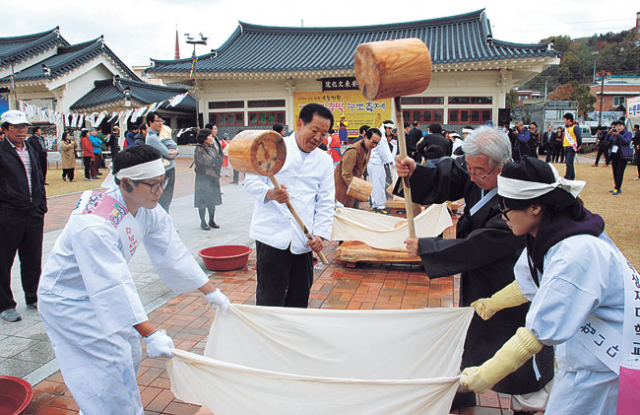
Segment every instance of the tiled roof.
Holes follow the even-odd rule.
[[[15,82],[27,82],[40,81],[57,78],[77,68],[103,54],[113,61],[116,66],[130,78],[136,80],[140,80],[133,71],[130,70],[127,65],[118,58],[105,43],[103,37],[101,37],[90,41],[74,45],[70,45],[59,47],[56,54],[21,71],[15,74]],[[43,64],[47,66],[51,72],[49,77],[44,75]],[[0,84],[5,84],[10,83],[10,77],[0,78]]]
[[[5,67],[12,62],[17,63],[44,52],[52,48],[59,46],[67,46],[70,44],[59,34],[59,28],[57,27],[49,31],[29,35],[12,37],[6,37],[0,38],[0,68]]]
[[[146,105],[166,100],[175,96],[186,92],[186,89],[178,87],[162,86],[150,84],[140,81],[134,81],[122,78],[119,80],[105,80],[95,81],[95,87],[71,106],[70,110],[88,110],[104,105],[124,103],[124,88],[129,87],[134,105]],[[186,112],[191,112],[195,111],[195,100],[189,95],[182,100],[177,106],[171,108],[171,110]],[[161,107],[166,109],[166,106]]]
[[[503,60],[507,59],[547,57],[556,58],[560,55],[547,44],[516,44],[493,39],[486,12],[482,9],[474,12],[445,18],[376,26],[333,28],[289,28],[253,25],[241,22],[236,30],[220,49],[215,52],[198,56],[197,73],[264,72],[277,72],[331,70],[353,70],[353,53],[358,45],[365,42],[414,37],[422,39],[429,48],[433,65]],[[183,73],[191,70],[191,58],[179,60],[152,60],[154,66],[148,69],[147,73]]]

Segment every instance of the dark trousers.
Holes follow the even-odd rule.
[[[239,181],[239,173],[238,171],[234,169],[233,172],[233,178],[232,183],[238,183]]]
[[[269,306],[277,306],[307,308],[308,304],[310,291],[313,281],[313,265],[311,252],[295,255],[289,249],[281,250],[260,242],[256,240],[257,278],[256,305]]]
[[[605,164],[608,165],[610,164],[610,157],[608,153],[608,148],[604,147],[598,147],[597,154],[595,160],[595,166],[598,166],[601,155],[604,155],[605,160]]]
[[[559,145],[552,145],[551,148],[551,154],[552,152],[551,161],[553,163],[564,163],[564,154],[563,147]]]
[[[48,167],[47,157],[46,152],[44,156],[40,161],[42,174],[43,174],[43,181],[46,182],[46,179]]]
[[[85,178],[89,179],[93,177],[92,174],[92,157],[88,156],[84,157],[83,158],[84,170]]]
[[[75,169],[73,168],[69,168],[67,169],[63,169],[62,172],[62,178],[64,179],[65,177],[69,179],[71,181],[73,181],[75,176]]]
[[[564,147],[565,162],[566,168],[564,178],[570,180],[575,180],[575,170],[574,165],[576,153],[573,147]]]
[[[174,191],[175,181],[175,168],[172,169],[165,171],[165,176],[168,180],[167,185],[162,194],[159,200],[159,204],[169,213],[169,207],[172,201]]]
[[[622,185],[624,174],[627,164],[627,159],[620,154],[616,153],[610,156],[612,168],[615,189],[620,190]]]
[[[639,177],[640,179],[640,150],[635,150],[634,157],[634,164],[636,165],[637,171],[637,177]]]
[[[30,211],[24,211],[0,210],[0,227],[3,231],[3,235],[0,239],[0,311],[16,307],[11,288],[11,269],[17,252],[20,259],[22,287],[25,294],[26,303],[31,304],[37,302],[37,291],[41,270],[42,245],[43,237],[43,222],[44,216]]]
[[[91,177],[94,178],[98,176],[99,168],[102,159],[101,154],[97,153],[94,153],[94,157],[91,166]]]

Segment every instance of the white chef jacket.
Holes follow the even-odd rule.
[[[382,165],[392,163],[394,160],[391,153],[387,140],[384,133],[384,129],[382,129],[382,133],[380,141],[378,145],[371,150],[371,154],[370,159],[368,165]]]
[[[136,381],[136,375],[141,356],[140,337],[132,326],[148,320],[127,265],[122,243],[114,226],[103,218],[93,214],[72,214],[51,252],[42,274],[38,292],[38,309],[59,362],[64,379],[78,404],[85,414],[142,414],[143,410]],[[171,289],[180,294],[200,287],[207,283],[208,278],[179,238],[173,226],[172,220],[163,208],[159,207],[151,210],[140,208],[135,217],[139,230],[138,239],[142,241],[158,275]],[[108,194],[125,206],[119,189]]]
[[[281,185],[286,186],[292,204],[312,236],[318,236],[328,240],[331,236],[334,215],[335,185],[333,175],[333,164],[331,156],[319,149],[306,153],[300,150],[297,144],[295,135],[284,138],[287,154],[283,167],[275,176]],[[266,194],[273,186],[269,177],[247,174],[244,183],[244,188],[256,201],[254,207],[250,232],[251,237],[261,242],[281,250],[289,248],[293,254],[302,254],[310,251],[304,234],[285,204],[266,199]]]
[[[596,315],[621,334],[624,311],[624,285],[623,276],[627,261],[604,231],[600,236],[578,235],[562,240],[548,250],[545,256],[543,274],[539,275],[540,287],[536,286],[530,273],[525,249],[515,266],[514,271],[522,293],[532,303],[526,318],[526,326],[544,345],[555,345],[558,370],[545,414],[615,414],[618,389],[618,376],[603,363],[578,340],[574,337],[589,315]]]

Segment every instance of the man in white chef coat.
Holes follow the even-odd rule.
[[[144,243],[149,257],[161,279],[177,294],[199,289],[212,305],[225,311],[230,300],[216,289],[179,238],[166,211],[156,206],[166,184],[165,171],[158,151],[148,146],[133,146],[123,151],[115,158],[113,172],[118,188],[102,193],[85,192],[76,206],[67,224],[51,252],[40,281],[38,309],[58,360],[66,384],[84,414],[144,414],[136,378],[141,358],[140,337],[145,341],[148,356],[171,358],[174,344],[164,330],[156,330],[146,315],[127,264],[140,242]]]
[[[257,280],[256,305],[263,305],[307,308],[313,277],[312,251],[319,252],[323,247],[323,240],[330,239],[334,214],[335,189],[332,158],[324,151],[316,149],[326,138],[334,120],[331,112],[322,105],[312,103],[304,106],[300,111],[296,133],[284,138],[287,150],[286,160],[282,168],[275,176],[281,185],[282,189],[275,189],[267,177],[247,174],[243,187],[256,199],[249,235],[256,240]],[[309,242],[285,204],[287,200],[291,202],[312,236]]]

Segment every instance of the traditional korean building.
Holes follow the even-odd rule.
[[[57,27],[49,31],[22,36],[0,38],[0,113],[16,107],[16,101],[38,110],[29,114],[30,121],[43,127],[45,136],[59,136],[63,128],[68,127],[60,117],[55,118],[53,114],[67,114],[73,112],[85,114],[104,111],[122,111],[168,99],[188,91],[184,88],[146,85],[106,44],[103,37],[72,45],[61,36],[60,31]],[[195,101],[188,96],[180,105],[170,109],[164,107],[159,110],[172,126],[193,125],[195,121]],[[103,117],[103,129],[109,130],[110,125],[107,121],[116,117]]]
[[[298,108],[308,102],[319,102],[330,108],[337,120],[343,112],[352,136],[362,123],[378,127],[383,120],[393,118],[392,100],[369,102],[358,92],[352,58],[358,45],[365,42],[415,37],[424,41],[430,51],[433,67],[432,79],[429,88],[421,94],[402,98],[405,121],[418,121],[424,126],[435,121],[456,128],[469,124],[478,125],[490,120],[498,125],[500,109],[505,107],[505,95],[510,89],[520,86],[550,65],[559,64],[559,53],[553,50],[552,44],[520,44],[494,39],[486,13],[483,9],[470,13],[436,19],[376,26],[329,28],[302,28],[261,26],[240,22],[237,29],[219,49],[198,57],[194,73],[191,78],[192,59],[170,60],[152,59],[152,65],[146,72],[148,77],[161,79],[166,83],[183,83],[196,86],[200,115],[204,122],[214,122],[224,131],[232,132],[246,128],[264,128],[278,122],[294,127]]]

